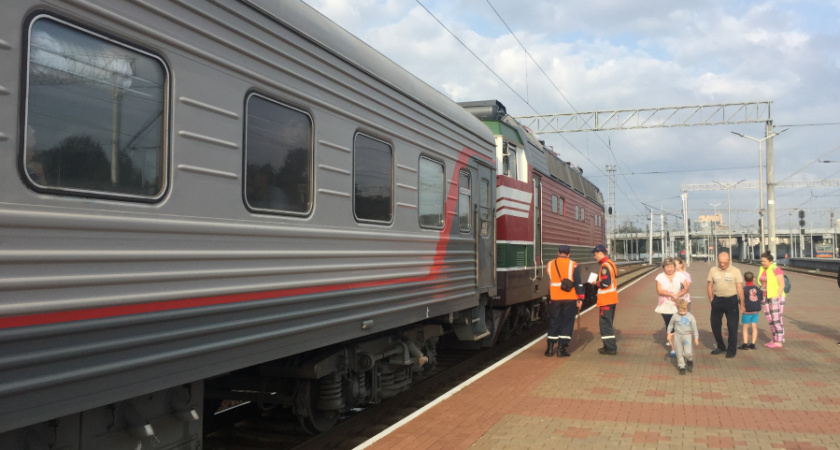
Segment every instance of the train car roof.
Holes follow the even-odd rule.
[[[300,1],[256,0],[241,0],[324,49],[416,102],[448,120],[462,127],[483,140],[494,143],[494,136],[486,126],[452,100],[413,75],[317,11]]]

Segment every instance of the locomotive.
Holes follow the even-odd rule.
[[[462,108],[302,3],[253,0],[153,3],[134,0],[26,0],[4,3],[0,23],[0,228],[0,449],[196,449],[202,446],[202,423],[226,398],[291,408],[304,429],[316,433],[330,428],[344,410],[382,400],[408,388],[417,373],[435,362],[437,341],[451,335],[464,342],[491,345],[503,331],[538,319],[549,288],[543,267],[561,243],[575,245],[575,257],[585,260],[592,245],[603,241],[603,200],[597,190],[492,102]]]
[[[557,257],[559,245],[570,245],[572,259],[578,262],[582,274],[598,271],[598,265],[591,255],[593,246],[604,242],[605,232],[604,200],[600,190],[582,175],[582,170],[563,160],[541,140],[507,113],[504,105],[494,100],[459,103],[468,111],[481,120],[494,132],[498,165],[496,214],[497,234],[497,284],[498,296],[491,302],[497,311],[496,317],[504,319],[505,329],[516,330],[538,319],[545,309],[544,304],[549,292],[549,280],[545,270],[545,264]],[[593,286],[587,284],[585,305],[594,304],[596,292]]]

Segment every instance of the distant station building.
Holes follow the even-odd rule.
[[[708,232],[714,227],[715,231],[723,231],[726,229],[723,222],[722,218],[722,214],[715,214],[711,215],[699,215],[697,222],[695,222],[697,225],[697,231],[704,232],[702,231]]]

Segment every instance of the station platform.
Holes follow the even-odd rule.
[[[621,289],[615,324],[619,348],[617,356],[601,355],[596,351],[601,346],[596,309],[583,314],[567,358],[544,357],[545,339],[538,340],[510,359],[459,388],[433,406],[422,410],[367,442],[359,448],[382,449],[440,449],[637,448],[684,448],[840,449],[840,292],[836,280],[789,272],[792,290],[787,299],[783,318],[786,338],[784,349],[770,349],[763,346],[772,336],[763,313],[759,316],[758,350],[739,350],[735,358],[709,354],[716,347],[709,323],[710,306],[706,293],[706,279],[711,263],[695,262],[690,266],[692,307],[700,332],[700,345],[694,348],[695,371],[680,376],[666,346],[663,318],[654,312],[657,300],[653,279],[660,269]],[[758,273],[758,268],[736,264],[743,271]]]

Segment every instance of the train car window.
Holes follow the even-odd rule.
[[[482,237],[489,237],[490,219],[490,183],[488,179],[482,178],[480,182],[479,202],[480,208],[479,212],[481,221],[480,232]]]
[[[585,222],[585,210],[582,206],[580,210],[580,220],[581,222]]]
[[[557,205],[558,199],[556,195],[552,195],[551,198],[551,207],[552,213],[557,213]]]
[[[418,173],[419,179],[419,186],[418,190],[419,200],[418,210],[419,214],[419,223],[421,227],[427,228],[442,229],[444,226],[445,210],[444,191],[445,182],[444,165],[441,163],[421,156],[420,160]]]
[[[390,223],[393,216],[392,202],[393,158],[393,151],[391,146],[385,142],[362,134],[357,134],[354,143],[354,210],[357,220]]]
[[[564,216],[565,215],[564,210],[564,200],[562,197],[558,197],[558,206],[557,204],[558,213],[560,216]]]
[[[480,214],[481,214],[480,218],[483,220],[489,220],[490,200],[490,185],[489,180],[482,178],[480,181],[480,209],[481,207]]]
[[[458,206],[459,228],[461,232],[469,232],[471,228],[471,209],[472,205],[471,200],[471,178],[469,173],[465,171],[461,171],[459,175],[459,187]]]
[[[281,104],[262,96],[253,93],[247,98],[246,109],[244,157],[245,163],[245,177],[244,181],[246,205],[249,209],[262,212],[297,215],[304,215],[310,213],[312,206],[312,199],[313,125],[311,117],[303,111]]]
[[[580,207],[577,205],[575,205],[575,220],[580,220]]]
[[[30,23],[27,50],[25,139],[23,149],[23,172],[28,183],[36,189],[70,195],[115,198],[139,201],[152,201],[160,198],[166,190],[166,134],[165,129],[168,99],[168,71],[161,58],[139,49],[51,17],[39,16]]]

